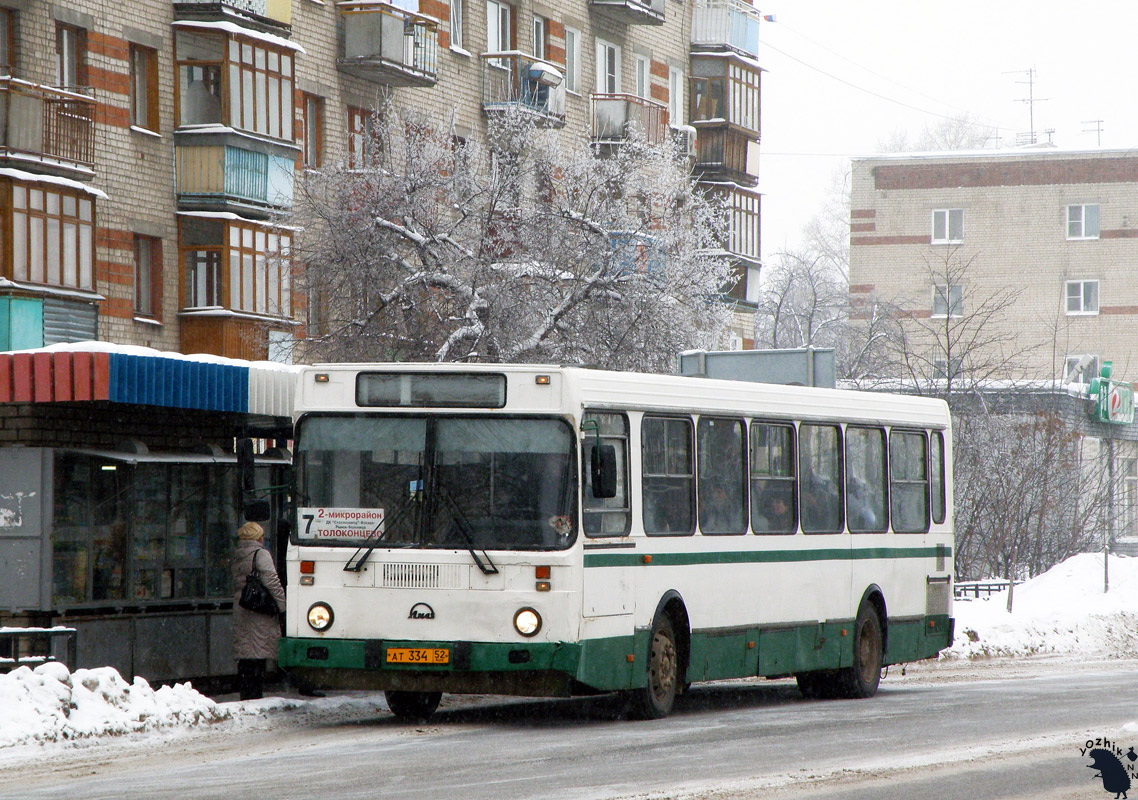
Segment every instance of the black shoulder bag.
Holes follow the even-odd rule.
[[[251,565],[251,570],[246,579],[246,583],[242,591],[239,601],[240,606],[252,611],[274,617],[278,614],[278,608],[275,599],[269,590],[261,580],[255,565],[257,552],[254,553]]]

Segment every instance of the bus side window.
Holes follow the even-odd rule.
[[[750,431],[751,522],[754,532],[760,534],[789,534],[797,531],[797,503],[794,429],[792,425],[751,422]]]
[[[890,434],[890,477],[891,514],[894,532],[923,532],[929,529],[929,487],[927,465],[926,441],[924,433],[892,430]]]
[[[838,426],[830,425],[802,424],[799,428],[799,453],[800,499],[803,531],[807,533],[837,533],[843,530],[842,467],[841,432]]]
[[[697,429],[698,476],[697,489],[700,528],[702,532],[716,534],[743,534],[747,529],[746,476],[746,465],[744,445],[744,425],[742,420],[700,417]]]
[[[846,476],[847,524],[850,532],[885,532],[888,528],[886,509],[886,473],[885,430],[878,428],[867,428],[848,426],[846,430]]]
[[[944,451],[944,440],[943,433],[936,431],[931,433],[930,438],[931,451],[932,509],[933,522],[937,524],[943,524],[946,519],[947,500],[946,495],[946,473]]]
[[[694,532],[694,468],[692,454],[692,426],[689,418],[646,417],[642,421],[643,520],[645,532],[651,534],[690,534]]]
[[[584,435],[582,446],[583,462],[582,469],[583,529],[588,537],[622,536],[628,533],[631,518],[628,491],[628,421],[624,414],[587,412],[583,418],[587,421],[596,421],[601,444],[612,446],[616,452],[616,495],[610,498],[598,498],[593,495],[591,462],[593,449],[598,439],[591,432]]]

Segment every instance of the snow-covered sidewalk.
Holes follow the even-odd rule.
[[[266,724],[298,718],[328,722],[343,718],[374,715],[387,710],[380,693],[352,693],[316,700],[274,697],[256,701],[215,702],[186,684],[154,689],[141,677],[128,684],[113,668],[69,670],[60,663],[48,663],[33,669],[22,667],[0,677],[0,749],[56,742],[90,744],[106,740],[171,734],[181,730],[199,730],[218,723]],[[1110,557],[1110,591],[1104,595],[1102,554],[1078,555],[1015,589],[1013,611],[1008,614],[1006,593],[988,599],[955,602],[956,644],[941,655],[942,662],[963,663],[999,658],[1024,659],[1034,656],[1069,657],[1087,661],[1138,658],[1138,558]]]

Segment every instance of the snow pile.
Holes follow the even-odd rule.
[[[1109,658],[1138,658],[1138,558],[1111,555],[1109,563],[1109,592],[1104,593],[1103,554],[1081,554],[1072,557],[1033,579],[1014,588],[1012,613],[1007,612],[1007,591],[993,594],[988,599],[957,601],[953,605],[956,639],[954,646],[942,654],[942,658],[971,659],[990,657],[1019,657],[1035,655],[1058,655]]]
[[[33,741],[42,742],[127,734],[165,727],[188,726],[228,719],[230,712],[184,683],[153,690],[145,679],[136,677],[133,684],[128,684],[114,668],[80,669],[72,673],[61,663],[48,663],[35,668],[21,667],[0,678],[0,747]]]

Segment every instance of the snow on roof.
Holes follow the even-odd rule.
[[[84,192],[104,200],[110,199],[106,193],[96,188],[76,180],[57,176],[33,173],[13,168],[0,168],[0,176],[8,177],[27,182],[56,185]]]
[[[851,157],[851,161],[896,161],[921,160],[965,161],[979,159],[1016,158],[1031,159],[1054,158],[1078,156],[1091,156],[1104,158],[1117,157],[1138,157],[1138,150],[1132,147],[1116,148],[1096,148],[1029,145],[1019,147],[960,150],[923,151],[856,155]]]
[[[249,29],[231,22],[221,21],[190,21],[180,20],[173,23],[174,28],[216,30],[247,38],[254,39],[279,47],[286,48],[302,54],[306,52],[300,45],[282,37]]]

